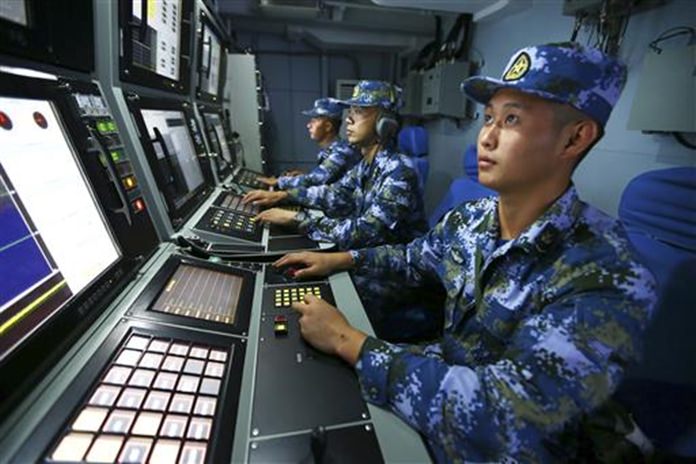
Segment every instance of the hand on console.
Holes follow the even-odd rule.
[[[279,225],[283,226],[292,225],[295,221],[295,217],[297,213],[293,211],[284,210],[279,208],[273,208],[260,212],[255,218],[255,220],[262,223],[266,223]]]
[[[339,356],[352,365],[357,362],[361,348],[367,335],[351,326],[343,314],[336,308],[325,301],[310,294],[306,294],[303,302],[292,303],[292,308],[302,314],[299,320],[302,337],[309,343],[319,350],[331,354]]]
[[[252,190],[245,195],[242,200],[242,204],[253,203],[251,204],[262,206],[268,206],[273,205],[283,200],[287,197],[287,193],[283,191],[278,191]]]
[[[341,270],[347,270],[351,268],[353,264],[351,255],[347,252],[324,253],[314,252],[299,252],[288,254],[282,257],[272,264],[277,268],[288,267],[296,268],[294,278],[299,279],[313,277],[325,276]]]
[[[257,180],[262,183],[269,186],[274,187],[276,186],[278,181],[276,177],[268,177],[261,176],[257,177]]]

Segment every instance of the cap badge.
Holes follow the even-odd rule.
[[[529,55],[525,52],[521,52],[506,72],[503,77],[503,81],[508,81],[517,80],[523,77],[529,70],[531,61]]]

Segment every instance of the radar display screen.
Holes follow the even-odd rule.
[[[121,254],[55,110],[51,103],[41,100],[0,97],[0,186],[0,360],[6,356],[118,260]]]

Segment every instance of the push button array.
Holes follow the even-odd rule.
[[[317,286],[312,287],[308,286],[306,287],[293,287],[289,288],[275,289],[274,294],[274,306],[277,308],[286,307],[290,307],[291,304],[296,302],[303,301],[306,294],[312,294],[318,298],[322,298],[321,289]]]
[[[250,233],[254,233],[256,226],[256,220],[252,217],[236,213],[232,211],[217,210],[215,211],[210,220],[210,224],[211,229],[223,232],[228,232],[234,230],[246,232]]]

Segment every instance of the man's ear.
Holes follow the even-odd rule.
[[[563,152],[563,157],[576,158],[584,154],[599,137],[600,131],[598,123],[590,119],[582,119],[568,126],[566,134],[566,143]]]

